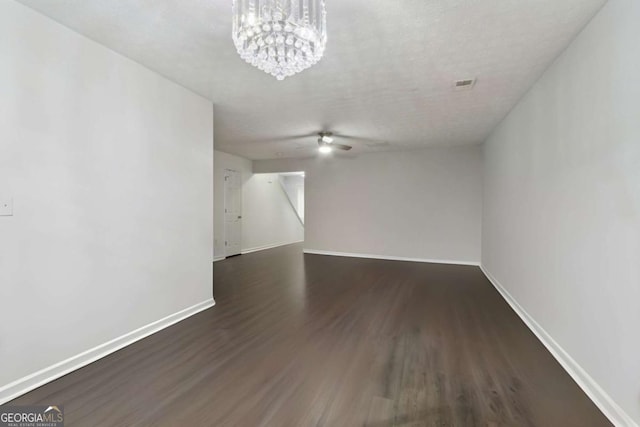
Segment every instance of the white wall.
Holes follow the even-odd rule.
[[[221,152],[215,151],[215,204],[216,208],[215,223],[216,259],[224,258],[224,174],[226,169],[236,170],[242,174],[242,238],[241,247],[243,252],[251,251],[272,246],[297,242],[304,240],[304,229],[278,181],[278,175],[262,174],[256,175],[252,174],[252,162],[241,157]]]
[[[244,221],[242,231],[242,251],[249,251],[271,246],[300,242],[304,239],[304,228],[278,180],[278,174],[255,174],[248,180],[243,189],[244,209]]]
[[[640,87],[637,80],[640,75],[640,3],[636,0],[611,0],[509,115],[485,144],[485,189],[482,264],[528,313],[636,422],[640,422]],[[608,412],[615,412],[615,403]]]
[[[279,172],[306,171],[305,248],[310,250],[462,262],[480,262],[480,233],[482,201],[482,166],[481,147],[471,147],[435,148],[405,152],[390,152],[365,154],[354,157],[322,157],[306,160],[280,160],[254,161],[254,172]]]
[[[14,216],[0,218],[0,387],[20,378],[169,315],[212,298],[213,187],[213,109],[210,102],[13,1],[1,1],[0,12],[0,193],[14,197]]]

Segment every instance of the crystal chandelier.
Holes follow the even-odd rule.
[[[237,51],[244,60],[281,80],[300,72],[318,62],[324,53],[327,39],[326,32],[326,13],[324,0],[233,0],[233,38]]]

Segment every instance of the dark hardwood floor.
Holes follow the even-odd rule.
[[[67,426],[329,426],[484,426],[596,427],[611,425],[506,304],[477,267],[454,266],[303,255],[298,244],[226,260],[215,265],[216,306],[17,399],[10,404],[64,404]]]

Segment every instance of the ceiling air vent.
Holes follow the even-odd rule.
[[[475,85],[476,81],[475,77],[474,79],[470,79],[458,80],[454,82],[454,89],[457,90],[467,90],[471,89]]]

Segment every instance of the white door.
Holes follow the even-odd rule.
[[[242,209],[242,192],[241,173],[233,170],[225,170],[225,199],[225,256],[230,256],[239,255],[241,251]]]

